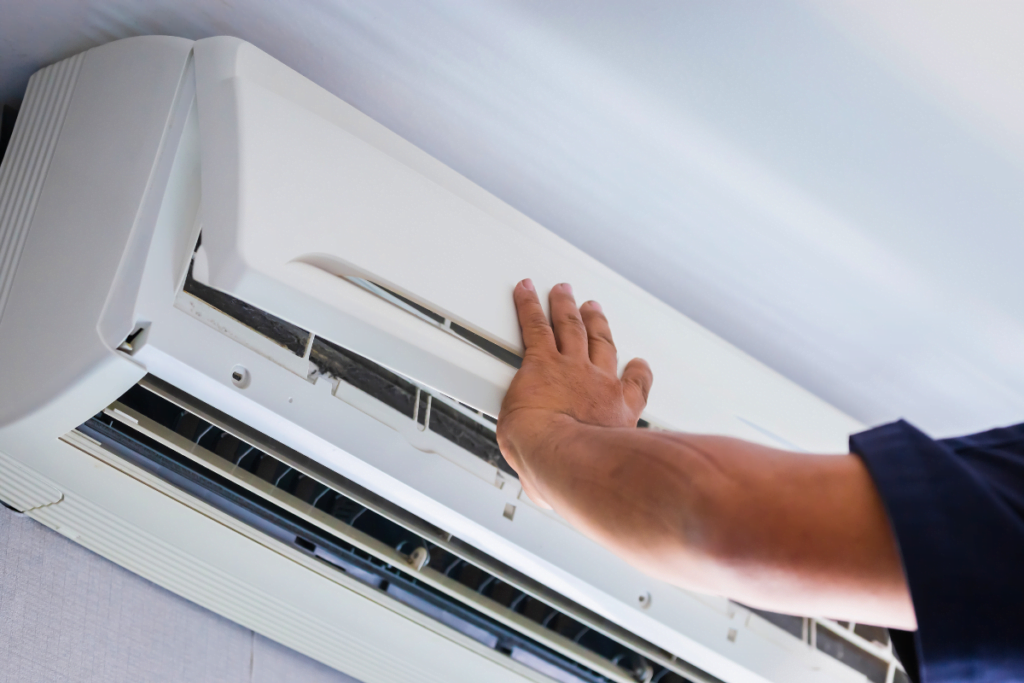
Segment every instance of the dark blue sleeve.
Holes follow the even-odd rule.
[[[919,626],[914,638],[922,683],[953,681],[1024,681],[1024,424],[956,439],[933,440],[903,420],[853,436],[850,440],[851,450],[863,459],[885,504],[900,551]]]

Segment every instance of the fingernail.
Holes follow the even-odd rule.
[[[596,301],[590,301],[586,303],[591,309],[597,312],[603,312],[601,305]]]
[[[561,286],[565,292],[571,295],[573,294],[572,286],[568,283],[562,283]]]
[[[527,278],[528,279],[523,279],[521,283],[525,289],[529,291],[534,291],[535,289],[531,279]]]

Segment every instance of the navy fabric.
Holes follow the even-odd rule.
[[[934,440],[902,420],[853,436],[850,440],[851,451],[860,456],[867,466],[885,504],[898,543],[918,622],[914,639],[921,683],[1024,681],[1024,424],[953,439]]]

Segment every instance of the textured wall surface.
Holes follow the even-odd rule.
[[[81,683],[159,682],[220,683],[352,683],[350,678],[191,603],[92,553],[27,517],[0,506],[0,683],[44,683],[70,680]]]

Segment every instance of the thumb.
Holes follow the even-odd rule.
[[[653,381],[653,374],[647,362],[643,359],[635,358],[626,365],[621,378],[624,398],[628,406],[638,416],[644,410]]]

